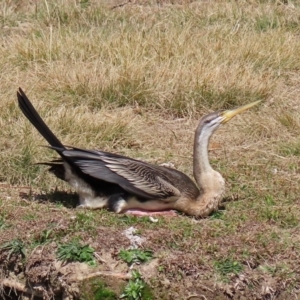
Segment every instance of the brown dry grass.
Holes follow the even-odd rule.
[[[111,151],[157,163],[171,162],[180,170],[192,176],[191,165],[193,134],[199,117],[212,110],[230,108],[259,99],[264,100],[259,108],[251,110],[220,129],[213,138],[210,153],[212,164],[226,177],[228,198],[237,200],[229,202],[224,213],[196,223],[185,217],[150,225],[136,220],[132,222],[149,237],[149,247],[155,250],[160,259],[161,271],[154,276],[166,283],[163,288],[153,279],[154,294],[171,299],[185,299],[191,294],[203,294],[209,298],[245,294],[247,299],[278,299],[297,295],[300,283],[297,262],[299,251],[299,215],[300,96],[300,47],[299,32],[300,8],[297,1],[241,1],[213,1],[157,3],[139,1],[111,10],[115,2],[86,1],[4,1],[0,4],[1,36],[0,59],[0,128],[0,179],[2,183],[0,198],[2,220],[12,227],[0,229],[1,244],[14,236],[24,240],[28,249],[32,249],[35,236],[50,224],[63,224],[67,240],[78,234],[86,242],[94,238],[92,232],[101,232],[98,243],[93,245],[99,251],[116,247],[113,241],[100,250],[106,236],[129,225],[120,218],[104,212],[91,212],[95,221],[81,232],[74,231],[69,217],[76,214],[73,209],[49,203],[32,202],[36,197],[20,198],[17,186],[32,186],[36,194],[46,193],[45,199],[55,200],[54,189],[70,193],[70,189],[33,163],[47,160],[54,154],[40,146],[45,142],[20,112],[16,104],[16,90],[20,85],[28,95],[49,126],[65,144]],[[239,275],[221,276],[215,266],[227,259],[237,261],[245,267]],[[171,296],[161,296],[165,287],[170,290]],[[59,200],[64,204],[69,198],[63,194]]]

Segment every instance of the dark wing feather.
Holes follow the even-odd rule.
[[[92,151],[73,148],[74,149],[63,150],[63,156],[76,165],[84,173],[98,179],[117,184],[128,192],[137,196],[147,199],[176,197],[180,196],[180,191],[171,184],[165,173],[167,169],[163,167],[156,166],[126,157],[109,153],[98,151]]]
[[[62,161],[66,161],[79,176],[85,175],[89,176],[88,180],[92,180],[94,185],[102,189],[109,189],[113,186],[117,185],[126,191],[138,197],[146,199],[165,199],[165,201],[172,201],[179,197],[181,193],[175,186],[185,179],[186,175],[174,170],[156,166],[115,154],[104,152],[65,147],[48,127],[39,115],[21,88],[17,92],[19,106],[24,114],[51,146],[50,147],[58,152],[63,159],[43,164],[50,165],[50,171],[60,178],[65,180],[65,170]],[[189,178],[187,184],[195,188]],[[113,185],[107,184],[112,183]]]

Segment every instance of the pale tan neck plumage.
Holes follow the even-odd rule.
[[[194,143],[193,164],[193,174],[199,188],[201,189],[203,185],[203,181],[201,177],[203,173],[209,173],[213,170],[209,162],[208,153],[208,147],[210,136],[210,134],[209,134],[203,130],[202,131],[203,127],[200,123],[196,130],[195,134]]]
[[[199,124],[195,134],[194,147],[193,165],[193,169],[194,177],[197,183],[200,190],[200,194],[195,202],[190,204],[187,209],[186,213],[191,215],[195,215],[199,216],[204,217],[217,210],[223,194],[225,189],[225,182],[221,174],[213,170],[209,162],[208,153],[208,146],[210,138],[213,132],[208,130],[203,130],[203,124]]]

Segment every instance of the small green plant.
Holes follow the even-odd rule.
[[[223,218],[224,212],[219,210],[220,211],[217,211],[213,212],[211,216],[209,217],[212,219],[222,219]]]
[[[282,144],[279,151],[280,155],[287,157],[292,156],[300,156],[300,142],[297,141],[296,143],[286,143]]]
[[[0,219],[0,229],[3,229],[5,225],[5,222],[3,218],[1,216]]]
[[[140,224],[147,223],[151,223],[151,221],[146,217],[139,217],[132,215],[134,216],[128,215],[123,216],[119,217],[119,219],[123,224],[130,225],[134,225],[138,223]]]
[[[6,222],[5,218],[2,216],[0,216],[0,231],[2,229],[6,229],[6,228],[10,227]]]
[[[264,16],[256,19],[255,28],[258,31],[264,32],[271,29],[274,29],[280,26],[279,22],[277,18],[273,18],[268,16]]]
[[[284,209],[273,206],[266,206],[261,209],[260,214],[261,218],[268,221],[275,222],[282,228],[292,228],[298,225],[299,221],[296,215],[292,212],[283,210]]]
[[[106,286],[106,284],[100,281],[98,281],[93,285],[94,297],[93,299],[98,300],[116,300],[117,298],[116,294]]]
[[[124,261],[129,264],[140,262],[146,262],[152,259],[153,257],[153,252],[150,250],[146,250],[134,249],[126,250],[122,249],[119,254],[119,257]]]
[[[279,276],[282,278],[290,278],[294,276],[296,276],[295,275],[294,271],[287,266],[285,265],[280,264],[278,265],[262,265],[257,268],[265,273],[268,273],[272,275],[273,276]]]
[[[214,264],[215,267],[217,271],[223,275],[226,275],[230,273],[238,274],[239,273],[242,271],[243,267],[239,262],[229,259],[224,259],[226,260],[216,261]]]
[[[82,212],[78,212],[76,215],[76,219],[75,217],[72,225],[74,231],[95,231],[94,222],[94,217],[93,213],[89,212],[90,213]]]
[[[80,299],[85,300],[115,300],[119,299],[117,295],[110,287],[107,283],[99,279],[95,278],[91,280],[87,280],[83,281],[81,286],[80,287],[81,294],[80,295]]]
[[[47,243],[51,241],[51,239],[52,229],[46,229],[42,231],[34,240],[34,244],[35,246],[40,245],[46,244]]]
[[[66,261],[75,261],[84,262],[92,266],[96,265],[96,262],[93,255],[95,250],[88,245],[82,245],[77,241],[79,240],[74,240],[70,242],[65,244],[59,245],[57,252],[57,257],[59,260]]]
[[[158,272],[162,273],[163,272],[165,271],[165,267],[161,265],[159,266],[158,267]]]
[[[82,9],[83,7],[83,9],[88,7],[89,5],[90,7],[90,3],[89,0],[83,0],[79,2],[79,3],[81,7]]]
[[[120,297],[120,299],[124,299],[125,298],[128,300],[141,300],[143,293],[142,295],[143,290],[145,287],[145,283],[142,279],[140,273],[136,271],[133,271],[132,274],[132,279],[130,279],[127,285],[124,290],[123,294]]]
[[[274,198],[270,195],[266,195],[264,198],[265,203],[269,206],[271,206],[275,205],[275,203]]]
[[[26,255],[25,251],[25,247],[24,242],[18,239],[16,239],[11,241],[10,241],[3,244],[0,248],[2,250],[8,250],[9,252],[8,258],[10,258],[12,254],[18,255],[22,255],[20,256],[25,257]]]
[[[30,214],[27,214],[23,216],[23,220],[29,221],[34,220],[38,217],[33,213],[28,213]]]

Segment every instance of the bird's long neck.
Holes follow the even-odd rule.
[[[194,203],[188,208],[188,214],[204,217],[210,214],[214,211],[217,210],[223,194],[225,189],[225,182],[221,174],[214,170],[211,166],[209,162],[208,153],[208,146],[210,138],[215,130],[209,128],[209,127],[204,128],[200,122],[197,129],[195,134],[194,149],[194,162],[193,160],[194,176],[196,181],[201,191],[198,197]]]
[[[193,171],[194,177],[200,189],[203,185],[202,174],[207,173],[211,173],[213,170],[209,162],[208,153],[208,146],[209,142],[212,132],[210,132],[202,130],[202,126],[199,124],[197,130],[196,128],[194,144],[193,165]]]

